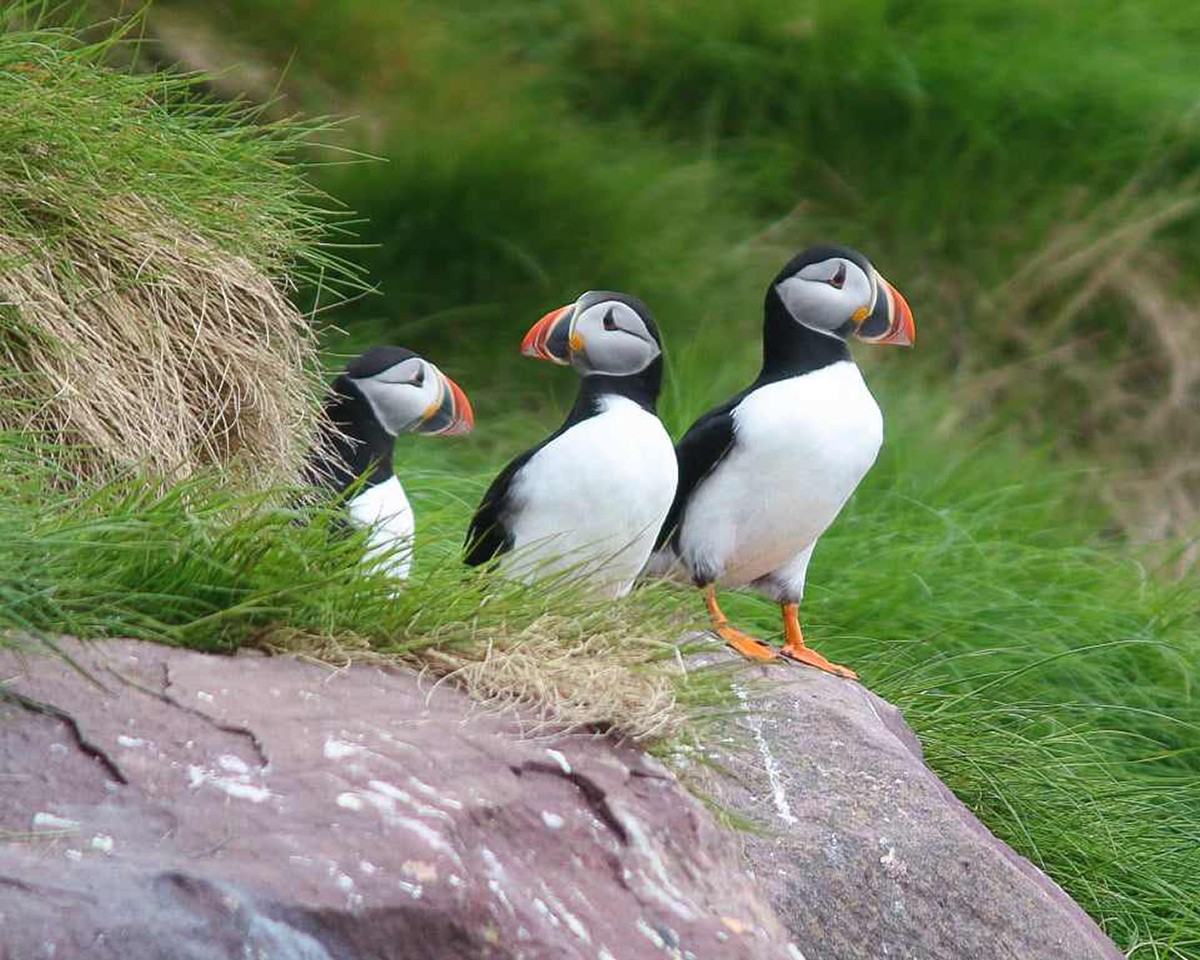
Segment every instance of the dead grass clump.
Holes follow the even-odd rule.
[[[525,730],[529,736],[552,730],[603,730],[640,742],[656,741],[678,734],[687,720],[687,711],[678,698],[679,675],[670,662],[655,662],[663,655],[664,641],[640,633],[632,623],[606,628],[578,618],[543,613],[520,631],[447,623],[422,636],[419,644],[392,652],[373,646],[368,639],[351,635],[326,636],[308,631],[274,629],[258,644],[270,654],[289,653],[341,667],[354,662],[413,666],[463,689],[472,699],[492,708],[521,707],[523,716],[534,718]]]
[[[330,225],[329,202],[310,186],[295,159],[315,129],[288,121],[266,122],[262,110],[206,99],[203,76],[113,68],[136,55],[136,43],[124,40],[138,28],[138,19],[110,24],[112,33],[98,42],[84,42],[75,28],[45,26],[45,4],[19,2],[0,16],[0,101],[0,390],[0,428],[32,431],[71,454],[72,466],[90,473],[137,466],[174,479],[210,465],[246,467],[241,473],[265,484],[292,478],[315,415],[315,344],[308,324],[287,299],[299,281],[342,292],[362,287],[355,272],[322,245]]]
[[[204,466],[238,464],[265,485],[293,478],[314,420],[315,344],[309,325],[280,290],[243,258],[223,253],[202,236],[131,196],[111,204],[104,243],[98,245],[84,223],[38,249],[0,229],[0,304],[11,310],[0,331],[0,361],[5,369],[0,407],[0,427],[28,431],[75,452],[89,468],[140,467],[177,478]]]
[[[430,669],[460,685],[473,699],[492,705],[517,705],[530,709],[546,728],[594,728],[610,730],[638,741],[662,739],[678,732],[685,720],[676,696],[675,680],[666,669],[658,669],[648,661],[663,651],[663,642],[637,634],[636,629],[599,630],[574,618],[545,613],[514,636],[480,638],[467,652],[453,647],[422,649],[419,659]]]
[[[1068,443],[1100,454],[1109,465],[1101,489],[1123,524],[1144,539],[1159,539],[1192,531],[1200,520],[1200,319],[1191,285],[1158,238],[1163,232],[1200,211],[1200,182],[1192,180],[1161,192],[1146,190],[1140,177],[1116,195],[1063,222],[1001,288],[984,298],[983,308],[994,315],[1002,349],[1016,360],[983,373],[970,388],[989,404],[1026,404],[1027,416],[1055,428]]]

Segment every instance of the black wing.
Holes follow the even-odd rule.
[[[481,565],[511,550],[513,546],[511,533],[506,525],[511,485],[517,473],[544,444],[523,453],[510,462],[491,483],[474,515],[469,528],[464,546],[464,562],[471,566]]]
[[[719,464],[733,447],[735,441],[732,411],[746,394],[740,393],[727,402],[703,415],[687,431],[676,447],[679,476],[675,498],[656,540],[656,550],[668,543],[673,547],[677,544],[680,529],[688,501],[699,485]]]
[[[481,565],[513,549],[511,532],[505,524],[511,507],[509,497],[512,481],[523,466],[538,452],[575,425],[597,414],[596,386],[588,382],[600,378],[590,377],[585,379],[571,410],[563,424],[543,441],[517,457],[505,467],[488,488],[471,522],[465,543],[464,563],[471,566]]]

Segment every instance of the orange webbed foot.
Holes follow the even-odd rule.
[[[798,604],[793,602],[781,604],[784,624],[785,644],[778,654],[782,657],[848,679],[857,680],[858,676],[854,671],[846,667],[832,662],[806,645],[798,617]]]
[[[801,664],[807,665],[847,679],[858,680],[858,674],[847,667],[832,662],[816,651],[805,645],[795,646],[787,645],[779,651],[779,656]]]
[[[777,659],[778,654],[769,644],[726,623],[714,627],[715,632],[733,649],[748,659],[759,662],[767,662]]]
[[[766,662],[776,659],[778,655],[772,647],[759,639],[732,626],[720,608],[716,598],[714,584],[708,584],[703,588],[707,608],[711,618],[713,631],[731,647],[748,659],[759,662]]]

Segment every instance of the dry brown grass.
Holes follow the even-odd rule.
[[[1123,191],[1064,221],[1003,286],[984,297],[980,308],[994,318],[1002,352],[1018,359],[983,373],[970,389],[991,404],[1012,404],[1039,398],[1056,408],[1039,410],[1027,402],[1027,416],[1057,426],[1067,443],[1098,454],[1106,465],[1100,488],[1122,522],[1142,539],[1158,539],[1193,532],[1200,521],[1200,311],[1182,270],[1165,251],[1159,235],[1200,210],[1200,183],[1192,181],[1163,194],[1146,190],[1138,177]]]
[[[675,680],[663,664],[653,665],[647,660],[663,653],[663,642],[643,635],[632,623],[629,631],[596,632],[574,619],[546,613],[514,637],[498,636],[473,645],[469,653],[451,647],[422,651],[421,660],[431,670],[452,680],[474,699],[486,704],[524,707],[536,717],[535,731],[542,726],[611,730],[636,741],[658,740],[678,732],[686,717],[677,699]]]
[[[528,736],[565,730],[606,731],[640,742],[656,741],[677,734],[687,721],[688,710],[678,697],[680,675],[665,638],[632,614],[600,625],[595,616],[576,617],[545,613],[523,627],[483,627],[451,621],[433,629],[411,650],[392,652],[374,647],[368,639],[347,635],[332,637],[291,630],[273,630],[260,645],[269,652],[294,654],[337,666],[358,662],[404,666],[424,671],[432,677],[458,686],[486,709],[518,707]]]
[[[0,305],[10,311],[0,343],[0,360],[5,368],[0,426],[29,431],[76,454],[75,462],[91,472],[134,466],[177,479],[207,465],[235,465],[263,485],[293,478],[316,417],[315,342],[310,326],[275,285],[243,259],[222,252],[203,237],[132,196],[108,203],[106,243],[95,244],[90,231],[65,231],[35,249],[0,230]]]

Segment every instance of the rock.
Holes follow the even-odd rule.
[[[78,669],[58,657],[0,653],[0,957],[15,960],[243,960],[539,958],[794,958],[795,949],[740,862],[738,845],[662,767],[633,748],[596,737],[522,738],[516,717],[478,709],[450,686],[433,687],[409,672],[359,665],[341,671],[291,658],[217,657],[135,642],[63,643]]]
[[[993,836],[924,764],[920,743],[897,709],[859,685],[810,669],[772,665],[747,667],[734,682],[747,712],[736,721],[743,735],[705,749],[709,763],[694,770],[695,785],[727,809],[748,818],[761,830],[744,834],[745,855],[807,960],[1001,960],[1122,960],[1124,955],[1062,890],[1031,863]],[[697,666],[725,663],[727,655],[700,657]]]

